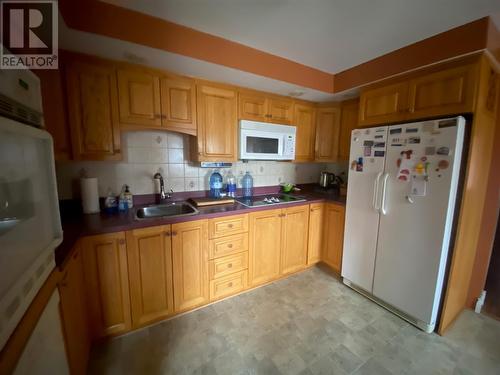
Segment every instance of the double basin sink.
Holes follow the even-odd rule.
[[[195,215],[199,213],[197,209],[187,202],[183,201],[178,202],[173,202],[162,204],[148,206],[136,209],[136,219],[140,220],[147,219],[173,217],[177,217]]]

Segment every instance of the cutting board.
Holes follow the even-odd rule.
[[[194,204],[195,206],[200,207],[213,205],[224,204],[230,204],[235,202],[235,199],[230,197],[217,198],[205,197],[201,197],[197,198],[190,198],[190,199]]]

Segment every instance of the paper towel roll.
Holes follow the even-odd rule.
[[[100,210],[99,204],[98,185],[98,178],[80,178],[81,187],[81,191],[83,211],[85,214],[98,213]]]

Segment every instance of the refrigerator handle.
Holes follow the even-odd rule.
[[[383,180],[382,191],[381,211],[381,212],[384,216],[385,215],[387,214],[386,205],[386,192],[387,182],[389,175],[389,173],[385,173]]]
[[[381,175],[382,177],[382,172],[379,172],[376,177],[374,183],[374,189],[373,193],[372,202],[373,208],[377,211],[381,210],[380,209],[380,207],[378,204],[378,198],[379,182]]]

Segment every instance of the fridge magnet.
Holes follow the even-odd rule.
[[[364,156],[367,157],[371,156],[371,146],[365,146],[364,149]]]
[[[398,169],[400,167],[401,163],[401,158],[397,159],[397,162],[396,162]]]
[[[363,146],[373,146],[374,142],[375,141],[370,140],[366,140],[363,142]]]
[[[413,150],[407,150],[405,151],[401,151],[400,155],[404,155],[407,157],[404,159],[411,159],[413,152]]]
[[[438,167],[440,170],[447,169],[449,167],[449,163],[448,161],[443,159],[438,162]]]
[[[400,128],[396,128],[394,129],[390,129],[390,134],[398,134],[402,133],[402,129]]]
[[[416,133],[418,132],[418,128],[407,128],[405,132],[408,133]]]
[[[407,144],[420,144],[420,137],[409,137],[408,140]]]
[[[370,133],[370,129],[366,129],[364,134],[367,135],[371,134]]]
[[[423,163],[422,162],[418,162],[415,167],[415,173],[418,175],[423,175],[425,172],[425,167]]]
[[[423,162],[426,162],[427,161],[427,157],[425,156],[423,156],[419,159]]]
[[[355,160],[356,161],[352,161],[351,164],[351,170],[356,170],[357,165],[357,161]]]
[[[439,121],[438,126],[440,129],[443,128],[453,127],[456,126],[456,119],[446,119],[448,120],[443,120]]]
[[[434,146],[428,146],[430,147],[425,147],[425,155],[426,155],[430,156],[435,154],[436,152],[436,150]]]
[[[450,151],[448,147],[446,147],[442,146],[444,147],[439,147],[436,152],[439,155],[449,155],[450,153]]]
[[[397,176],[398,180],[407,181],[409,174],[410,176],[410,172],[413,168],[412,167],[413,162],[409,159],[402,159],[398,172]]]
[[[412,176],[411,185],[410,192],[411,190],[411,195],[416,196],[425,196],[426,194],[426,188],[427,182],[423,176]]]
[[[361,172],[363,171],[363,158],[361,157],[359,158],[358,159],[358,160],[356,164],[356,171]]]
[[[383,135],[375,135],[375,139],[382,139],[383,137]]]
[[[422,132],[429,133],[431,133],[434,129],[434,122],[424,122],[422,125]]]
[[[385,146],[385,142],[377,142],[376,144],[375,142],[373,147],[376,148],[384,148]]]
[[[405,175],[400,175],[399,177],[398,175],[398,180],[401,181],[407,181],[408,179],[409,178]]]
[[[383,157],[385,156],[385,152],[383,151],[374,151],[374,156],[377,157]]]

